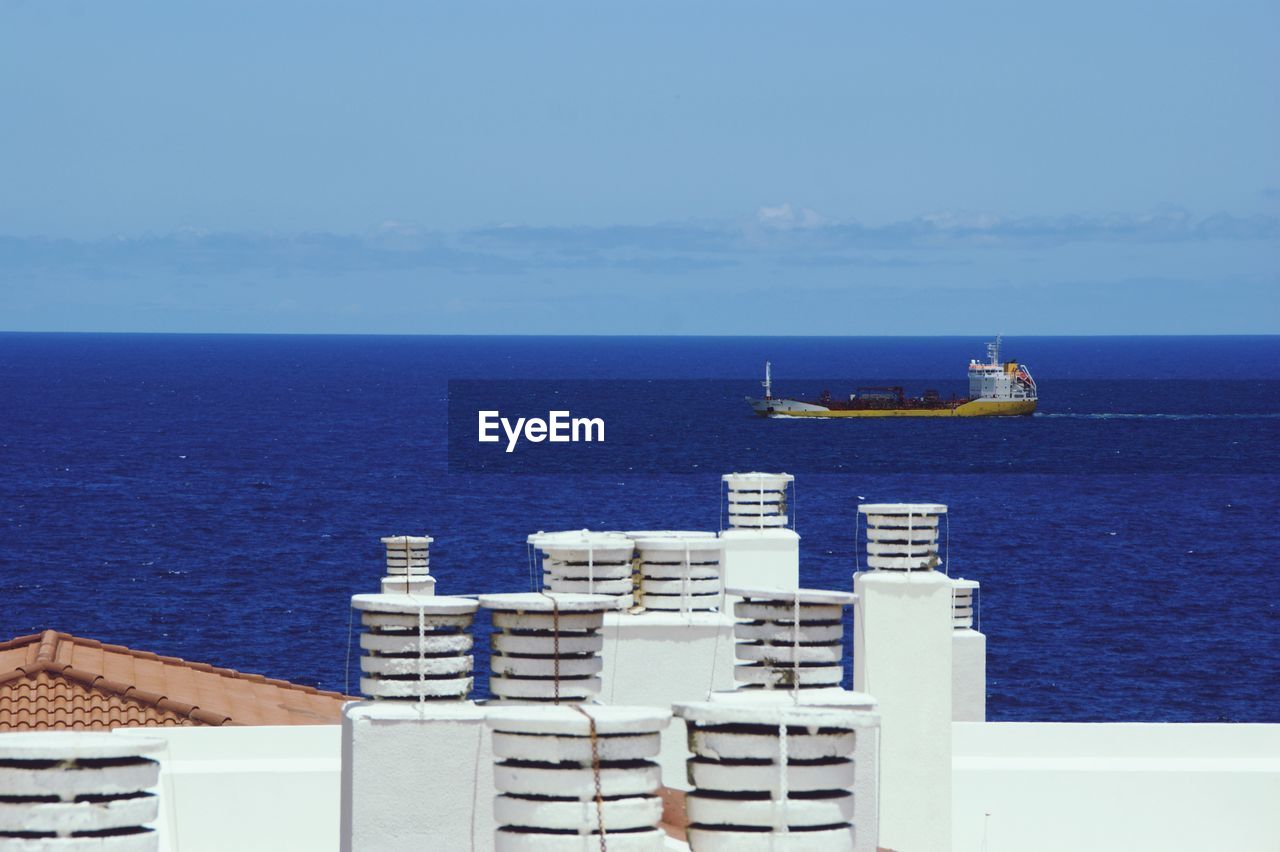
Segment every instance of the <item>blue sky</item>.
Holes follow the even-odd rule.
[[[1280,7],[1273,3],[890,4],[886,3],[341,3],[25,3],[0,6],[0,330],[49,330],[469,333],[1280,333]]]

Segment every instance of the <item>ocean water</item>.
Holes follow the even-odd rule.
[[[1035,417],[962,421],[764,421],[750,417],[741,396],[756,393],[763,360],[772,359],[777,394],[843,393],[862,383],[963,391],[964,364],[982,354],[982,338],[479,338],[66,335],[2,334],[0,343],[0,638],[48,628],[333,689],[356,689],[349,663],[349,595],[377,589],[382,535],[424,531],[434,536],[432,567],[441,594],[528,590],[526,535],[539,529],[719,528],[719,474],[735,468],[795,471],[804,584],[846,589],[856,565],[855,516],[859,501],[939,501],[950,505],[949,570],[982,583],[982,630],[988,635],[989,717],[996,720],[1280,721],[1280,645],[1275,592],[1280,548],[1280,338],[1022,338],[1006,340],[1006,353],[1031,365],[1043,397]],[[652,451],[597,473],[505,474],[449,463],[446,417],[450,379],[582,382],[652,437]],[[629,405],[638,382],[657,386],[677,406]]]

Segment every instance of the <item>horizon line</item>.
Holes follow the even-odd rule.
[[[536,333],[469,332],[424,332],[418,333],[362,332],[163,331],[53,330],[0,330],[0,335],[105,335],[128,336],[212,336],[235,337],[367,337],[390,338],[446,337],[453,338],[592,338],[596,339],[655,338],[748,338],[752,339],[765,338],[835,339],[864,338],[873,339],[896,338],[930,339],[937,338],[1008,337],[1017,339],[1034,338],[1105,338],[1280,337],[1280,332],[1204,332],[1182,333],[1155,332],[1115,333],[992,334],[988,332],[920,334],[791,334],[771,332],[751,333],[664,334],[656,333],[583,334],[558,332]]]

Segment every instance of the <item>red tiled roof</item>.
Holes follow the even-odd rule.
[[[96,728],[213,725],[269,725],[338,724],[345,696],[266,677],[126,648],[49,630],[0,643],[0,731],[52,728]]]

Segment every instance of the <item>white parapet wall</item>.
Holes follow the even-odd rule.
[[[299,848],[314,852],[334,852],[339,849],[340,821],[341,732],[339,725],[257,726],[123,728],[112,731],[113,736],[159,738],[165,745],[154,754],[161,766],[158,788],[160,807],[156,826],[162,852],[277,852]]]
[[[959,723],[954,723],[954,776],[953,835],[955,852],[1126,852],[1130,850],[1272,852],[1280,847],[1280,725],[1228,724],[1044,723]]]
[[[1227,724],[1035,723],[954,723],[954,847],[957,852],[997,852],[1161,849],[1174,852],[1226,849],[1232,852],[1275,852],[1280,820],[1280,725]],[[166,746],[154,755],[161,765],[157,827],[162,852],[280,852],[284,850],[335,852],[340,849],[341,729],[335,726],[132,728],[114,730],[113,735],[164,739]],[[459,796],[493,797],[492,784],[483,789],[454,772]],[[476,849],[489,849],[493,816],[477,817]],[[442,807],[406,791],[413,813],[432,818]],[[406,763],[406,756],[389,748],[383,759],[390,773]],[[430,766],[445,766],[435,754]]]

